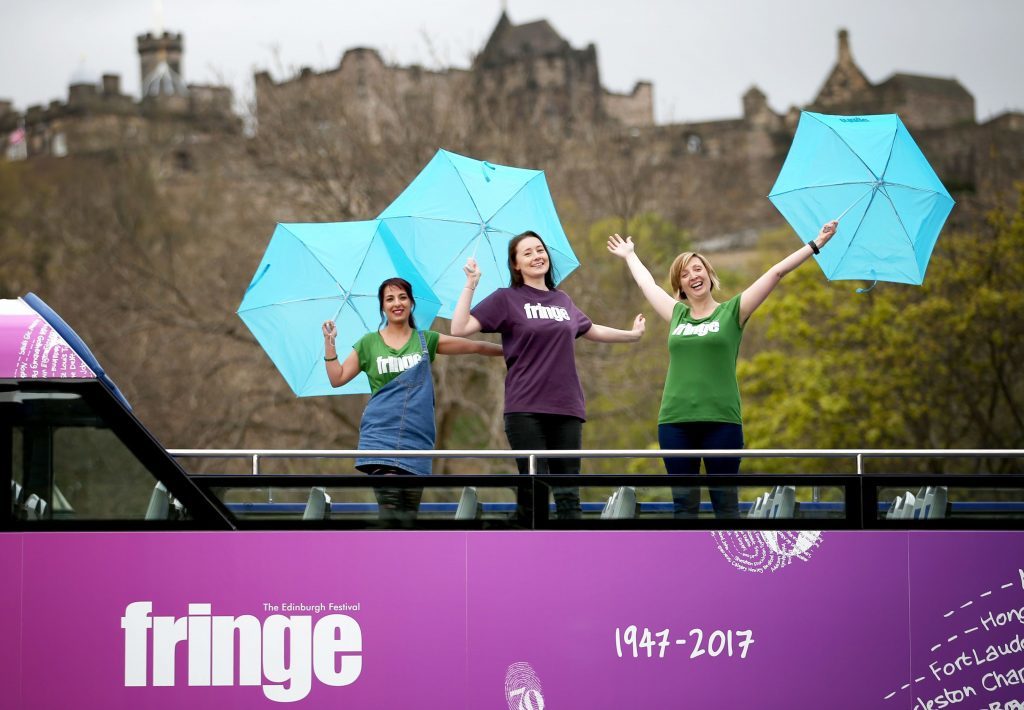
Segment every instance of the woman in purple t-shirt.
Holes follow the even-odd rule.
[[[540,235],[527,231],[509,241],[508,260],[511,277],[510,287],[498,289],[470,310],[473,293],[481,276],[475,259],[470,258],[464,268],[468,279],[453,313],[451,331],[453,335],[465,337],[480,332],[501,333],[503,350],[508,370],[505,383],[505,431],[512,449],[580,449],[582,445],[582,425],[585,419],[584,395],[576,369],[574,350],[575,339],[581,336],[592,341],[610,343],[635,342],[643,335],[646,323],[642,314],[636,316],[632,330],[622,330],[595,324],[574,304],[567,294],[555,288],[548,251]],[[557,487],[554,491],[557,518],[577,518],[581,516],[578,489]],[[537,473],[579,474],[580,458],[537,460]],[[516,459],[519,473],[528,474],[527,459]]]

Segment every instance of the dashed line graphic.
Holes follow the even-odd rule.
[[[957,640],[961,635],[965,636],[980,630],[979,626],[974,626],[965,630],[960,634],[955,634],[946,639],[946,643],[951,643]],[[883,700],[888,700],[892,698],[899,692],[907,689],[912,685],[909,683],[900,687],[898,691],[893,691],[883,697]],[[959,606],[959,610],[967,609],[975,604],[973,599],[965,602]],[[943,618],[947,619],[955,615],[958,609],[953,609],[942,614]],[[933,653],[940,649],[944,644],[942,641],[930,647],[929,651]],[[993,590],[988,590],[978,595],[979,600],[993,595]],[[1009,582],[1000,586],[999,589],[1009,589],[1015,586],[1016,582]],[[927,676],[922,676],[914,679],[913,683],[920,683],[926,680]],[[1024,583],[1024,572],[1022,572],[1022,583]]]

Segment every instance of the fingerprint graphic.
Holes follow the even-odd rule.
[[[544,700],[540,681],[530,664],[526,662],[515,662],[508,667],[505,680],[505,693],[508,704],[509,710],[544,710]]]
[[[712,536],[715,540],[719,550],[734,567],[743,571],[760,573],[773,572],[791,563],[796,559],[808,561],[814,549],[821,543],[822,535],[820,531],[713,531]]]

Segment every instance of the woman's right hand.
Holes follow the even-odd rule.
[[[631,235],[624,239],[617,233],[608,237],[607,246],[609,252],[621,258],[626,259],[629,255],[634,253],[635,249]]]
[[[332,320],[328,320],[323,323],[322,330],[325,340],[325,344],[334,345],[337,337],[337,328],[335,322]]]
[[[474,257],[469,257],[463,269],[464,273],[466,274],[467,280],[466,286],[471,289],[475,289],[479,282],[481,277],[481,273]]]

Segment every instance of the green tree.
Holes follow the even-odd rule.
[[[974,230],[943,233],[935,250],[922,287],[885,284],[859,296],[849,283],[826,283],[819,269],[805,267],[793,273],[750,323],[762,350],[740,362],[739,373],[744,398],[746,439],[749,448],[1018,448],[1024,445],[1024,383],[1018,366],[1024,359],[1024,298],[1019,285],[1024,277],[1024,188],[1013,210],[998,210]],[[899,461],[899,471],[1018,471],[1022,462],[1011,460],[976,460],[968,463],[937,459]],[[833,462],[763,462],[758,467],[766,470],[837,470]],[[776,234],[766,240],[773,245],[782,237]]]

